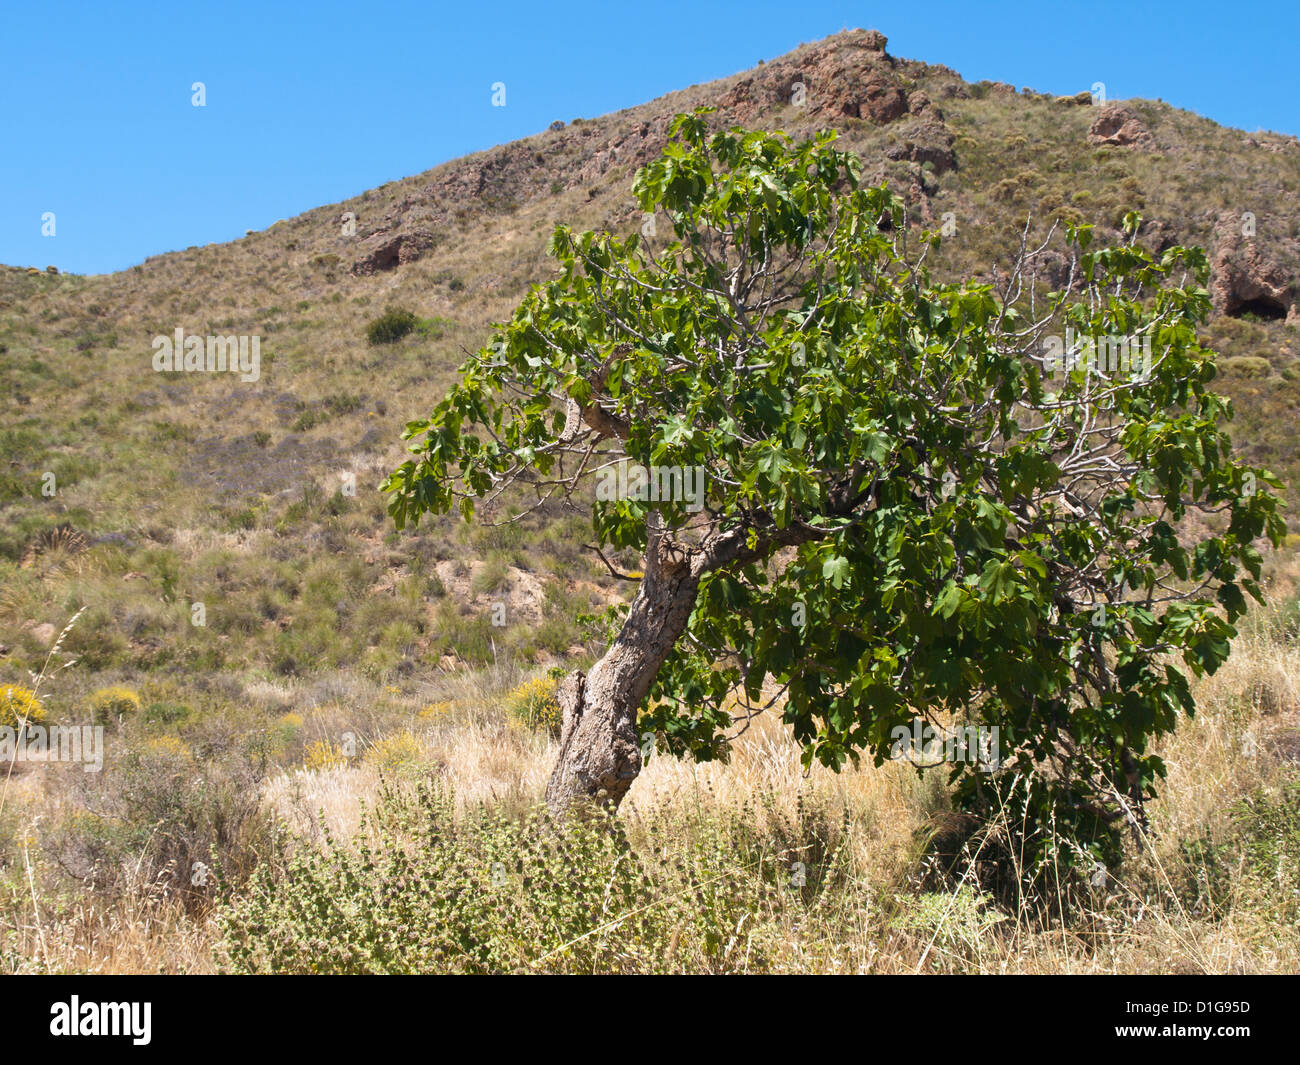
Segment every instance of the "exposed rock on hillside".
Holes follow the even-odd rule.
[[[950,130],[940,121],[927,118],[917,121],[911,121],[901,130],[902,142],[886,150],[886,157],[896,160],[903,159],[922,164],[929,163],[937,175],[957,168],[957,158],[953,149],[954,137]]]
[[[364,239],[359,248],[360,253],[352,268],[355,274],[363,276],[386,271],[417,260],[436,243],[431,232],[422,228],[396,229],[381,230]]]
[[[1148,149],[1152,146],[1153,138],[1134,111],[1123,105],[1112,103],[1102,106],[1092,123],[1089,132],[1089,142],[1098,145],[1110,145]]]
[[[505,145],[435,168],[421,187],[389,210],[379,224],[361,239],[351,269],[356,277],[385,272],[422,258],[437,244],[435,236],[469,212],[510,212],[567,188],[605,186],[612,171],[630,172],[659,153],[668,140],[672,114],[683,107],[658,108],[646,119],[633,112],[607,120],[554,123],[546,131],[525,141]],[[897,141],[884,153],[888,159],[928,165],[936,175],[957,168],[954,138],[943,113],[925,91],[914,89],[899,70],[899,62],[887,54],[884,34],[856,29],[798,51],[729,81],[713,100],[719,125],[769,125],[773,112],[784,113],[783,125],[798,134],[859,119],[881,126],[898,124]]]
[[[1293,324],[1300,323],[1300,311],[1296,303],[1296,278],[1282,263],[1277,240],[1271,247],[1246,234],[1242,213],[1233,211],[1220,212],[1214,231],[1214,251],[1212,261],[1212,293],[1216,312],[1233,316],[1241,316],[1248,313],[1263,319],[1284,319]],[[1280,219],[1252,219],[1257,232],[1262,223],[1270,232],[1287,232]],[[1292,238],[1283,242],[1289,262],[1300,260],[1300,242]]]
[[[864,118],[881,125],[891,122],[908,113],[909,103],[905,90],[894,70],[895,60],[885,52],[886,38],[877,31],[853,31],[836,39],[846,47],[831,49],[818,48],[767,65],[733,85],[717,103],[732,123],[749,124],[762,112],[789,105],[805,110],[808,115],[826,120],[838,117]]]

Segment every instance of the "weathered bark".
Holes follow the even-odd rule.
[[[686,627],[696,597],[700,574],[692,564],[691,553],[661,529],[652,529],[648,546],[645,575],[618,637],[587,674],[575,670],[562,681],[558,696],[563,715],[560,753],[545,794],[552,812],[560,813],[576,802],[596,801],[616,808],[642,768],[641,741],[636,728],[637,712],[659,669]]]
[[[695,548],[674,540],[651,513],[645,575],[617,639],[586,675],[576,670],[563,680],[558,695],[563,714],[560,753],[545,794],[552,812],[561,813],[577,801],[595,801],[616,808],[642,768],[641,743],[636,726],[637,712],[657,673],[686,628],[702,577],[711,571],[764,559],[777,549],[821,536],[821,531],[801,524],[778,531],[768,529],[750,544],[751,529],[742,526],[712,532]]]

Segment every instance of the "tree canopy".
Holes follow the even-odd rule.
[[[881,765],[916,719],[997,728],[997,765],[947,761],[959,803],[981,811],[1012,803],[1111,857],[1118,825],[1138,823],[1164,767],[1151,744],[1195,708],[1188,679],[1222,664],[1249,596],[1260,599],[1260,538],[1277,544],[1285,533],[1272,474],[1236,459],[1226,430],[1231,404],[1210,390],[1216,358],[1196,336],[1210,309],[1205,254],[1193,248],[1144,251],[1136,215],[1117,246],[1095,248],[1087,225],[1022,241],[986,280],[936,281],[929,265],[941,241],[916,225],[892,190],[862,184],[859,160],[835,149],[832,132],[798,143],[780,133],[712,129],[707,109],[677,117],[667,149],[638,173],[633,189],[646,221],[630,236],[556,228],[549,246],[559,273],[534,286],[428,418],[407,426],[412,455],[384,483],[397,526],[458,507],[467,519],[512,485],[589,510],[598,545],[646,553],[646,581],[613,630],[668,603],[651,572],[656,558],[680,559],[690,579],[680,630],[650,662],[634,725],[664,750],[718,758],[748,715],[766,706],[786,719],[810,761],[838,767],[864,753]],[[621,462],[663,472],[666,492],[597,491]],[[702,470],[702,493],[683,491],[676,471]],[[1048,269],[1053,246],[1064,245],[1068,272]]]

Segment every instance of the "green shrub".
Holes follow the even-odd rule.
[[[292,424],[292,431],[297,432],[306,432],[327,420],[328,416],[325,412],[319,409],[307,409],[302,411]]]
[[[1251,378],[1267,377],[1271,370],[1271,365],[1268,359],[1257,356],[1235,356],[1222,359],[1221,364],[1226,373],[1236,376]]]
[[[394,343],[416,330],[420,319],[412,312],[403,309],[389,308],[384,314],[370,322],[366,329],[367,341],[374,346]]]
[[[364,405],[365,401],[363,397],[350,393],[335,393],[325,397],[322,404],[334,415],[343,415],[360,410]]]
[[[894,896],[898,909],[890,927],[917,937],[923,949],[929,947],[936,966],[943,969],[962,968],[960,963],[977,959],[986,940],[999,924],[1008,919],[993,906],[991,897],[968,885],[962,884],[952,894],[944,892]]]
[[[185,721],[192,713],[191,708],[181,703],[169,702],[153,702],[145,709],[142,716],[144,721],[149,724],[166,725],[175,724]]]
[[[503,589],[508,585],[509,581],[506,565],[498,558],[488,558],[475,576],[471,585],[473,592],[481,594],[490,593]]]
[[[1177,863],[1171,863],[1169,880],[1182,905],[1194,916],[1216,915],[1225,912],[1231,901],[1233,886],[1230,847],[1225,844],[1215,844],[1206,831],[1202,831],[1196,835],[1179,841]]]
[[[270,826],[260,808],[260,773],[233,747],[207,758],[198,758],[190,747],[174,735],[159,735],[131,748],[102,773],[76,775],[82,801],[67,815],[52,822],[42,836],[42,847],[64,871],[109,895],[143,889],[160,894],[175,894],[190,911],[201,911],[214,897],[217,875],[231,884],[242,883],[263,851]]]
[[[120,630],[112,613],[107,607],[97,606],[88,609],[69,634],[63,646],[69,655],[76,657],[80,666],[91,671],[109,669],[119,664],[130,653],[130,645]],[[164,575],[161,581],[164,602],[174,601],[174,584]]]
[[[287,838],[217,915],[229,968],[239,973],[589,973],[764,970],[778,946],[748,933],[752,925],[787,907],[805,915],[823,894],[809,902],[789,885],[790,856],[768,852],[751,866],[743,839],[752,832],[752,809],[725,823],[699,821],[674,840],[671,858],[653,846],[641,853],[631,846],[618,819],[600,813],[555,824],[541,811],[518,818],[478,808],[459,813],[450,790],[424,781],[415,786],[387,786],[349,844],[337,843],[326,831],[320,846],[295,844]],[[810,867],[807,884],[825,879]]]
[[[502,636],[502,630],[492,625],[491,619],[486,613],[480,612],[462,615],[451,597],[440,599],[437,613],[438,653],[452,653],[470,664],[483,665],[493,662],[495,656],[492,645]]]

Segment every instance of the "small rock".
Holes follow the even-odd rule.
[[[927,93],[922,90],[915,90],[907,97],[908,109],[913,115],[919,115],[928,110],[933,110],[933,103]]]
[[[883,53],[886,51],[887,41],[887,37],[881,32],[877,30],[866,30],[857,39],[859,44],[866,49]]]

